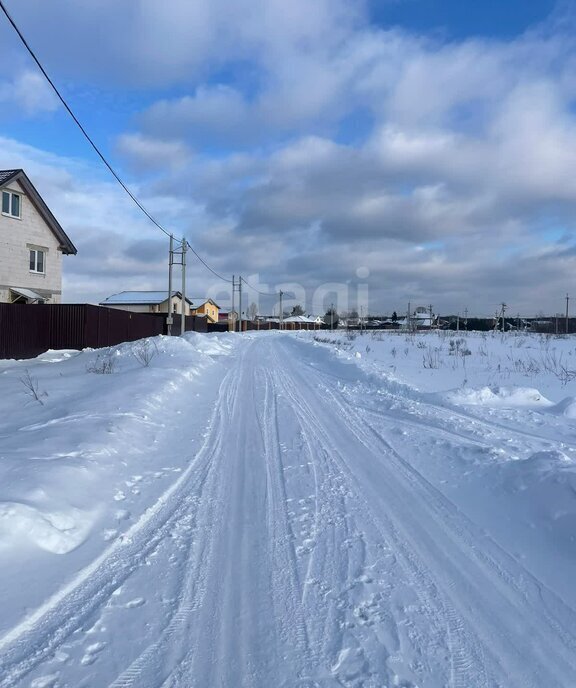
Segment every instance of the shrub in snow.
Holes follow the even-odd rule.
[[[423,355],[423,367],[430,369],[435,369],[439,368],[440,364],[440,349],[436,347],[429,346],[427,350]]]
[[[87,372],[98,374],[112,374],[114,371],[116,362],[110,350],[106,351],[108,352],[98,354],[94,362],[86,367]]]
[[[133,355],[140,364],[144,367],[148,367],[151,361],[158,352],[156,344],[149,339],[144,339],[136,343],[132,351]]]
[[[19,378],[20,382],[22,383],[25,388],[25,393],[33,399],[43,405],[42,397],[47,397],[48,393],[45,391],[39,391],[39,384],[37,379],[31,375],[27,368],[24,375]]]

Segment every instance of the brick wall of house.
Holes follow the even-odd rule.
[[[4,189],[20,193],[22,202],[21,219],[0,215],[0,302],[10,301],[9,292],[10,287],[31,289],[47,299],[47,303],[61,303],[62,254],[58,247],[59,243],[34,206],[24,193],[19,183],[13,182]],[[29,269],[29,254],[30,248],[45,250],[45,274],[32,273]]]

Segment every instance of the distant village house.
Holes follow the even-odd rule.
[[[191,310],[192,315],[202,316],[206,317],[209,323],[219,323],[219,311],[220,307],[211,299],[193,298],[193,303],[198,304],[193,306]]]
[[[99,305],[117,309],[140,313],[165,313],[182,314],[182,293],[178,291],[173,291],[169,300],[167,289],[166,291],[124,291],[110,296],[100,303]],[[184,314],[189,316],[192,312],[192,300],[186,297],[185,299]]]

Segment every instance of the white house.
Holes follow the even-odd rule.
[[[77,250],[22,169],[11,170],[0,170],[0,302],[37,303],[61,303],[62,255],[75,255]]]
[[[282,324],[285,329],[297,329],[296,325],[305,329],[319,329],[324,324],[322,318],[315,316],[298,315],[296,316],[290,316],[283,319]]]
[[[168,313],[169,309],[172,313],[182,314],[182,294],[178,291],[173,291],[170,300],[168,298],[168,290],[164,291],[125,291],[109,296],[98,305],[134,312],[147,313]],[[192,301],[186,297],[185,302],[185,315],[190,315],[191,311]]]

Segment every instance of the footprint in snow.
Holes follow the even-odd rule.
[[[142,597],[138,597],[133,599],[129,601],[124,605],[126,609],[131,609],[139,607],[145,604],[146,599]]]
[[[139,475],[133,475],[130,480],[125,480],[125,485],[130,488],[132,487],[143,480],[143,476]]]
[[[52,674],[39,677],[33,680],[30,685],[30,688],[51,688],[55,686],[58,679],[58,674]]]
[[[103,650],[106,645],[106,642],[96,642],[88,646],[85,653],[80,662],[84,666],[93,664],[97,659],[99,653]]]

